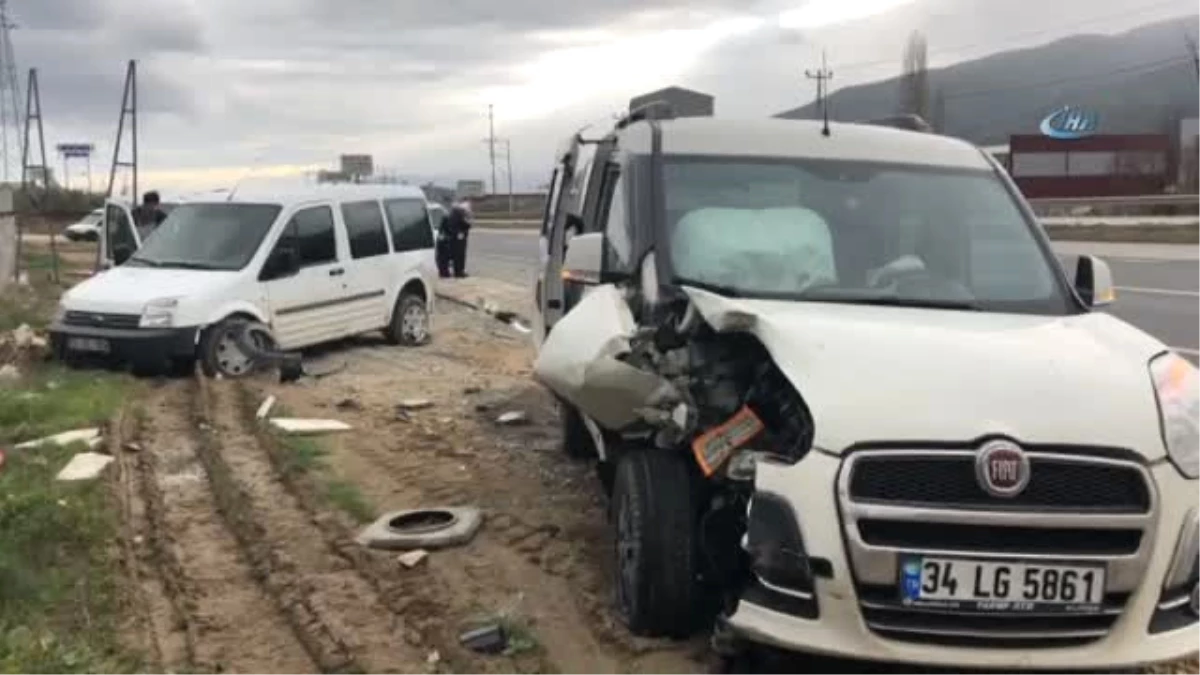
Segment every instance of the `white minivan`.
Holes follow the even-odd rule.
[[[418,345],[429,339],[435,269],[433,225],[423,192],[417,187],[397,185],[317,185],[245,187],[179,204],[146,241],[115,251],[102,245],[102,271],[73,288],[63,296],[50,332],[56,355],[67,361],[90,355],[128,363],[139,369],[190,372],[198,360],[207,376],[239,377],[253,371],[253,360],[239,348],[237,323],[247,321],[266,323],[278,348],[292,350],[380,329],[393,344]]]

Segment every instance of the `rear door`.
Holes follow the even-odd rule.
[[[326,204],[298,209],[288,221],[275,244],[275,249],[291,245],[297,253],[300,268],[295,274],[274,278],[262,277],[272,314],[272,329],[282,349],[294,349],[323,342],[340,337],[343,326],[341,301],[346,293],[343,263],[340,259],[333,206]]]
[[[395,306],[396,296],[402,283],[416,273],[423,279],[426,289],[430,289],[436,274],[436,265],[434,248],[435,232],[440,226],[444,211],[427,205],[421,198],[398,198],[385,200],[383,204],[393,248],[392,278],[387,301],[388,321]]]
[[[140,248],[141,240],[135,227],[132,214],[128,207],[116,201],[106,200],[103,212],[97,257],[97,270],[103,270],[123,263]]]
[[[343,301],[343,315],[348,334],[357,334],[385,327],[391,309],[387,304],[393,276],[392,259],[388,232],[380,202],[376,199],[341,203],[340,210],[348,242],[349,256],[345,269],[347,294]]]

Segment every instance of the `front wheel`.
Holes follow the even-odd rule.
[[[617,464],[611,509],[616,528],[616,601],[618,611],[632,633],[643,636],[685,638],[696,629],[700,593],[697,582],[696,512],[692,472],[683,453],[651,449],[629,451],[621,456]]]
[[[385,329],[385,336],[390,343],[408,346],[416,346],[424,344],[430,340],[430,323],[427,304],[421,297],[411,293],[402,293],[397,302],[390,325]]]
[[[246,352],[239,344],[239,338],[249,324],[245,319],[234,318],[224,320],[205,330],[200,342],[200,366],[205,375],[209,377],[221,376],[227,378],[238,378],[248,376],[257,370],[258,364],[253,355]]]

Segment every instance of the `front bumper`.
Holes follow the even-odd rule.
[[[850,528],[845,527],[845,500],[839,497],[839,481],[844,459],[813,451],[795,466],[759,463],[755,490],[776,495],[788,504],[796,516],[807,555],[828,561],[833,573],[815,578],[811,602],[792,610],[778,593],[764,595],[756,585],[744,596],[727,623],[736,633],[751,640],[783,648],[850,658],[939,666],[1023,669],[1109,669],[1174,659],[1197,652],[1197,624],[1185,606],[1172,609],[1174,621],[1163,622],[1163,585],[1184,540],[1194,535],[1197,481],[1187,481],[1166,461],[1145,467],[1155,488],[1155,504],[1150,518],[1146,520],[1143,541],[1137,555],[1109,564],[1111,585],[1124,577],[1131,590],[1124,594],[1122,610],[1102,637],[1068,645],[1042,646],[982,640],[965,646],[927,640],[927,636],[886,637],[868,625],[863,606],[865,587],[856,577],[864,565],[860,549],[857,564],[850,552],[857,549]],[[1129,566],[1136,561],[1138,573],[1131,580]]]
[[[81,326],[56,322],[49,327],[50,339],[54,354],[60,357],[72,356],[83,356],[117,362],[151,366],[159,365],[174,359],[190,358],[195,356],[199,326],[156,329],[121,329]],[[69,338],[105,339],[110,347],[107,355],[90,352],[74,352],[69,347]]]

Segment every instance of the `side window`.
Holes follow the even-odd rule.
[[[137,245],[133,233],[133,225],[126,210],[119,206],[110,204],[106,207],[105,218],[105,226],[110,255],[114,255],[118,249],[124,249],[130,253],[137,249]]]
[[[400,252],[434,248],[430,218],[423,201],[414,199],[396,199],[383,202],[392,237],[394,250]]]
[[[383,215],[376,200],[342,204],[341,208],[350,244],[351,256],[357,259],[387,254],[389,250]]]
[[[562,166],[556,168],[552,175],[544,208],[542,228],[542,234],[548,238],[550,234],[550,230],[557,208],[561,190],[563,171]]]
[[[606,167],[602,187],[601,202],[599,206],[598,223],[603,225],[605,236],[605,254],[604,266],[607,271],[632,272],[632,240],[627,214],[626,197],[619,166],[611,164]]]
[[[301,267],[307,267],[336,262],[337,256],[334,222],[332,209],[328,205],[304,209],[295,213],[286,227],[283,241],[290,239],[297,248]]]

